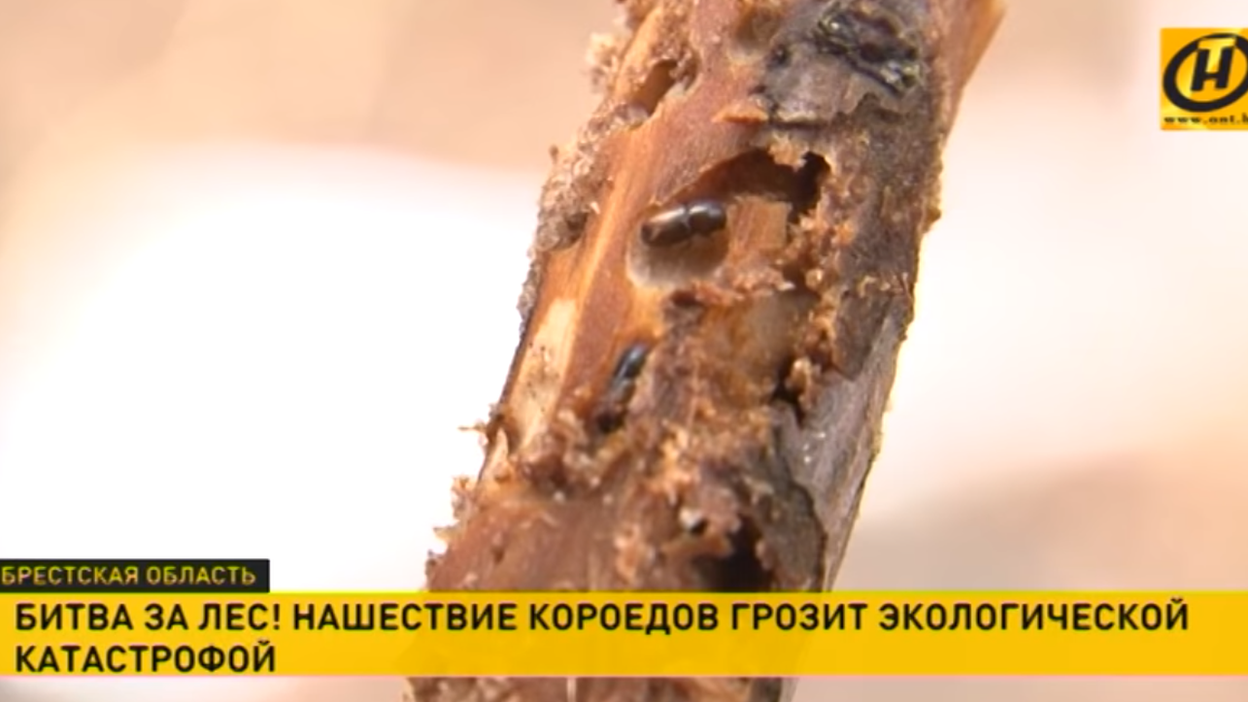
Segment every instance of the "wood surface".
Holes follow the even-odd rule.
[[[1001,17],[991,0],[634,0],[623,4],[626,32],[595,42],[595,77],[605,96],[572,145],[560,150],[543,194],[530,274],[521,298],[522,336],[507,382],[483,432],[487,458],[477,481],[461,485],[445,553],[429,561],[429,590],[793,591],[831,589],[845,550],[880,434],[899,349],[914,312],[914,291],[922,236],[938,217],[941,155],[962,89]],[[411,693],[418,702],[774,701],[791,697],[793,684],[766,679],[413,679]]]

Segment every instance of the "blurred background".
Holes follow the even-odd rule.
[[[593,105],[583,61],[590,33],[611,30],[615,12],[608,0],[356,0],[0,0],[0,556],[273,556],[279,588],[418,588],[433,526],[447,521],[450,476],[478,470],[475,440],[456,429],[481,417],[499,390],[519,327],[514,308],[550,145],[566,141]],[[879,458],[839,588],[1244,588],[1248,583],[1248,479],[1247,246],[1243,177],[1248,132],[1164,133],[1157,128],[1159,27],[1240,25],[1248,16],[1239,0],[1011,0],[1005,22],[965,96],[946,160],[943,217],[926,241],[916,320],[906,347]],[[1245,700],[1248,685],[1233,679],[923,679],[808,681],[798,698],[819,700]],[[0,683],[0,702],[165,702],[171,700],[368,702],[399,699],[397,681],[104,681]]]

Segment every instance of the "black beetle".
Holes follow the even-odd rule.
[[[671,246],[688,240],[695,236],[709,235],[725,227],[727,222],[727,211],[724,204],[716,200],[702,199],[675,206],[657,213],[641,225],[640,236],[642,242],[649,246],[660,247]]]
[[[601,401],[596,417],[599,428],[605,432],[613,431],[619,427],[635,388],[636,379],[640,376],[649,354],[650,348],[644,344],[636,343],[628,347],[621,353],[611,377],[608,387]]]

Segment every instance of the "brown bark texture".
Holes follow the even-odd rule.
[[[447,550],[429,561],[428,590],[809,591],[833,586],[874,456],[901,342],[911,319],[921,239],[937,217],[942,150],[964,85],[1001,17],[994,0],[626,0],[621,34],[595,43],[594,72],[605,95],[574,143],[560,152],[544,189],[530,272],[521,300],[522,337],[500,400],[485,425],[486,458],[478,479],[457,490],[456,524],[446,529]],[[420,702],[776,702],[792,695],[793,681],[758,679],[533,679],[412,679],[411,695]]]

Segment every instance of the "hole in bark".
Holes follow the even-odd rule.
[[[633,93],[631,102],[643,109],[647,115],[652,115],[662,100],[678,82],[676,74],[677,61],[665,60],[654,64]]]
[[[781,364],[775,382],[775,389],[773,395],[773,401],[784,403],[790,407],[794,413],[795,418],[799,425],[804,424],[805,415],[799,393],[790,388],[788,381],[793,369],[794,360],[790,358]]]
[[[710,276],[728,255],[733,240],[733,200],[746,196],[762,197],[790,204],[789,221],[793,222],[814,208],[818,200],[819,184],[827,170],[827,163],[813,154],[806,157],[801,167],[795,169],[778,163],[765,150],[754,150],[729,160],[708,171],[692,185],[681,192],[665,207],[648,210],[639,220],[630,252],[630,268],[637,283],[645,285],[677,287],[693,279]],[[673,230],[672,241],[657,246],[645,243],[653,234],[644,230],[657,224]],[[701,225],[700,220],[710,208],[720,209],[725,219],[714,227]]]
[[[689,200],[702,197],[712,197],[716,194],[728,194],[723,200],[746,195],[760,196],[790,204],[790,221],[812,210],[817,202],[819,184],[828,169],[825,160],[814,154],[808,154],[799,168],[779,164],[766,150],[753,150],[723,162],[706,172],[694,185],[682,192],[680,200]]]
[[[694,560],[693,567],[704,584],[706,591],[717,592],[765,592],[771,590],[771,576],[757,555],[757,549],[761,536],[753,523],[743,518],[742,526],[731,537],[731,552],[724,558],[701,557]]]

